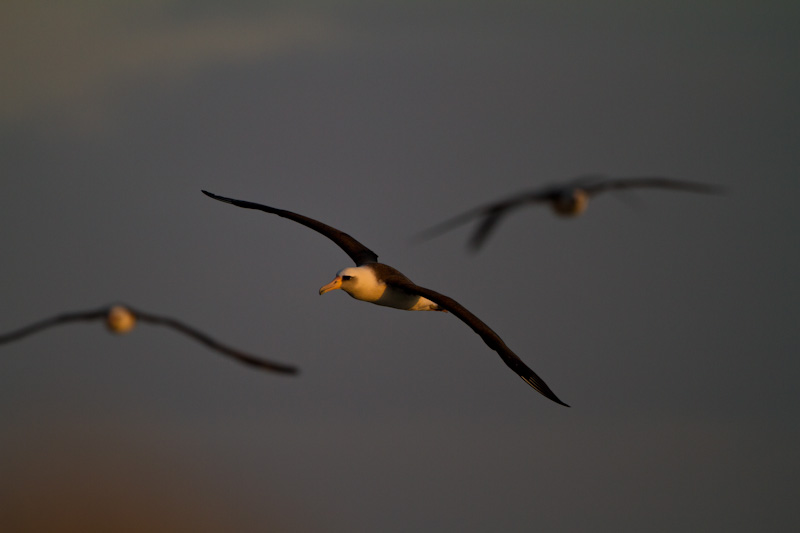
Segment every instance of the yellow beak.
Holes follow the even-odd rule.
[[[342,276],[337,276],[333,281],[326,285],[325,285],[319,289],[319,294],[321,295],[332,290],[341,288],[342,280]]]

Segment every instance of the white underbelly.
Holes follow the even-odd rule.
[[[401,291],[396,291],[389,288],[382,294],[380,298],[371,302],[380,305],[406,310],[420,311],[431,310],[436,310],[437,305],[426,298]]]

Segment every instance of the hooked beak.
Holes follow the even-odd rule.
[[[337,276],[329,284],[325,285],[319,289],[319,294],[321,295],[332,290],[341,288],[342,282],[342,276]]]

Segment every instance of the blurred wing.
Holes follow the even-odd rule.
[[[242,363],[262,369],[283,373],[294,374],[298,372],[296,367],[268,361],[245,353],[234,349],[220,343],[203,333],[177,320],[171,318],[154,315],[129,308],[138,320],[153,324],[167,326],[172,328],[193,338],[199,342],[217,351]]]
[[[584,187],[591,194],[611,190],[622,190],[636,188],[657,188],[709,194],[717,194],[722,192],[721,188],[716,186],[700,183],[674,179],[665,177],[636,177],[632,178],[627,178],[609,179]]]
[[[470,239],[470,247],[474,250],[479,249],[495,228],[500,219],[509,211],[527,203],[538,203],[545,202],[549,199],[550,193],[549,189],[542,189],[518,194],[506,199],[472,209],[425,230],[416,236],[414,240],[428,240],[469,222],[473,219],[483,217],[483,220]]]
[[[301,224],[327,237],[337,245],[359,266],[364,264],[377,262],[377,255],[351,236],[319,221],[288,211],[252,202],[232,199],[216,195],[206,191],[201,192],[216,200],[234,205],[243,208],[259,210],[286,218]]]
[[[56,325],[79,321],[89,321],[101,319],[105,319],[109,309],[105,307],[104,308],[88,311],[84,311],[63,313],[34,323],[14,331],[0,335],[0,344],[11,342]]]
[[[496,333],[467,309],[453,299],[429,289],[421,287],[406,279],[400,279],[389,282],[394,286],[411,293],[427,298],[450,312],[470,327],[473,331],[479,335],[488,346],[498,353],[504,362],[528,384],[547,398],[559,404],[570,407],[556,396],[542,379],[519,358],[514,352],[510,350]]]
[[[413,239],[417,241],[429,240],[469,222],[473,219],[482,216],[487,208],[482,206],[465,212],[461,214],[437,224],[417,234]]]
[[[474,251],[478,251],[482,247],[489,236],[496,228],[499,222],[506,212],[506,209],[498,209],[486,214],[483,219],[474,232],[471,237],[469,243],[470,248]]]

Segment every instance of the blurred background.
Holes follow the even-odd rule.
[[[264,373],[239,365],[168,329],[141,325],[125,337],[112,336],[98,323],[64,326],[0,347],[0,525],[2,531],[793,531],[800,527],[800,389],[800,265],[798,197],[800,189],[800,5],[795,2],[728,2],[384,1],[209,2],[166,0],[51,3],[11,0],[0,5],[0,333],[64,311],[94,308],[117,301],[179,319],[234,347],[302,368],[297,378]],[[329,240],[291,221],[214,202],[199,189],[300,212],[350,233],[413,280],[457,299],[491,326],[572,408],[553,404],[527,386],[464,324],[444,313],[407,313],[357,302],[342,292],[316,294],[350,259]],[[471,225],[418,245],[411,236],[474,205],[584,173],[668,176],[723,186],[724,196],[657,191],[598,197],[582,218],[564,221],[541,206],[512,213],[479,255],[466,251]]]

